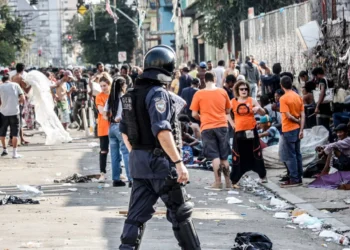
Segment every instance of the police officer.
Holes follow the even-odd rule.
[[[129,89],[127,94],[122,97],[123,117],[120,127],[124,141],[130,152],[129,161],[130,173],[133,179],[133,186],[130,199],[128,215],[124,225],[119,250],[135,250],[139,249],[146,222],[151,219],[154,212],[153,206],[160,196],[167,208],[167,220],[172,223],[175,236],[182,250],[201,250],[200,243],[191,218],[193,203],[189,201],[183,184],[189,181],[188,171],[183,162],[180,155],[181,133],[175,112],[175,108],[172,100],[166,89],[166,85],[172,81],[171,77],[175,67],[175,53],[169,46],[159,45],[149,50],[144,59],[144,73],[137,78],[133,89]]]

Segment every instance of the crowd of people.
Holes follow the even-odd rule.
[[[280,180],[282,187],[290,187],[302,185],[303,170],[301,148],[300,143],[304,136],[303,129],[320,125],[325,127],[329,132],[328,142],[342,145],[339,150],[342,154],[342,169],[348,169],[350,156],[349,152],[350,146],[347,140],[339,142],[343,137],[337,137],[338,142],[334,142],[341,128],[347,130],[350,125],[350,90],[336,89],[331,81],[326,78],[324,69],[318,66],[311,71],[301,71],[297,78],[290,72],[282,72],[282,65],[278,62],[270,68],[265,61],[257,62],[253,56],[249,56],[241,63],[236,59],[229,60],[229,67],[225,69],[225,61],[220,60],[214,69],[210,61],[202,62],[198,65],[189,63],[181,65],[171,86],[171,91],[180,96],[186,101],[187,105],[182,112],[188,118],[180,117],[186,129],[186,138],[191,138],[190,143],[184,142],[184,152],[189,152],[189,145],[193,148],[189,155],[193,154],[199,156],[200,162],[203,158],[212,161],[215,181],[209,188],[216,189],[224,188],[221,182],[221,173],[225,178],[226,187],[239,188],[238,184],[241,177],[248,171],[252,170],[258,173],[262,182],[266,182],[266,172],[262,152],[263,148],[279,144],[279,157],[287,169],[287,175]],[[320,157],[329,152],[317,147],[316,151],[321,152]],[[325,170],[321,174],[329,173],[330,164],[326,162]],[[200,126],[201,133],[195,133],[196,126]],[[339,157],[334,157],[331,161],[339,161]],[[230,163],[232,167],[231,172],[227,170]]]
[[[182,98],[186,104],[179,115],[185,163],[192,164],[196,162],[211,161],[213,166],[215,180],[210,189],[224,189],[221,178],[223,173],[226,188],[239,188],[238,182],[247,171],[256,171],[263,183],[267,181],[262,149],[274,145],[279,145],[280,160],[285,164],[288,174],[281,179],[281,187],[297,186],[302,184],[303,166],[300,146],[304,128],[311,128],[316,125],[323,125],[329,132],[330,146],[316,148],[321,158],[325,155],[332,155],[326,159],[323,174],[334,171],[332,160],[340,161],[335,152],[330,153],[329,149],[336,145],[343,145],[336,147],[346,165],[350,158],[347,126],[350,118],[350,90],[335,89],[332,82],[326,78],[324,69],[319,67],[312,70],[300,72],[296,80],[291,72],[282,72],[282,64],[276,63],[270,68],[265,61],[257,62],[251,55],[242,62],[232,58],[227,69],[224,60],[219,60],[215,68],[211,62],[181,64],[174,73],[172,82],[168,86],[168,90]],[[104,182],[106,178],[107,155],[111,152],[113,186],[125,186],[127,180],[132,186],[132,179],[129,172],[129,152],[123,140],[119,127],[122,116],[122,107],[121,98],[143,72],[142,68],[123,65],[120,70],[116,67],[106,68],[103,63],[97,63],[95,68],[90,70],[79,67],[63,69],[51,67],[39,70],[51,81],[51,90],[56,112],[64,128],[68,131],[73,128],[83,130],[96,120],[95,133],[100,139],[99,159],[101,176],[99,181]],[[24,145],[30,143],[24,139],[23,129],[35,129],[38,125],[35,121],[35,110],[28,98],[30,87],[23,79],[26,69],[24,64],[18,63],[13,76],[7,69],[1,72],[0,96],[1,104],[0,108],[1,116],[0,136],[3,148],[2,156],[8,155],[7,146],[13,146],[13,158],[21,157],[17,152],[17,144]],[[10,126],[10,141],[6,144],[5,138]],[[89,106],[94,110],[94,118],[86,111]],[[124,163],[126,176],[121,175],[122,163]],[[347,135],[338,137],[339,131],[343,131]],[[86,120],[81,112],[86,112]]]
[[[100,140],[100,182],[105,182],[107,156],[111,148],[113,186],[125,186],[126,184],[121,178],[132,183],[128,168],[128,151],[123,142],[119,128],[121,117],[121,109],[120,98],[133,84],[138,75],[142,73],[142,69],[138,67],[130,69],[129,65],[123,65],[120,70],[115,67],[106,68],[103,63],[97,63],[96,68],[86,69],[80,67],[56,68],[52,67],[37,69],[46,76],[50,83],[51,94],[56,113],[64,129],[69,132],[72,128],[84,131],[89,124],[93,124],[95,128],[95,134]],[[8,146],[13,147],[13,158],[22,158],[17,152],[17,146],[30,144],[24,138],[23,129],[32,130],[40,126],[35,119],[35,110],[30,101],[29,94],[31,87],[25,80],[25,74],[34,69],[26,69],[24,64],[18,63],[15,69],[5,69],[0,72],[0,110],[1,116],[0,137],[3,149],[1,156],[8,156]],[[7,145],[5,140],[8,128],[10,128],[10,139]],[[126,177],[121,174],[121,161],[125,167]],[[93,111],[93,115],[86,111],[89,106]],[[20,141],[16,140],[20,136]]]

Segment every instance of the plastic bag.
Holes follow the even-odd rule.
[[[260,233],[248,232],[244,232],[246,233],[237,233],[237,235],[235,239],[235,243],[233,248],[231,249],[234,250],[255,249],[258,250],[272,250],[273,244],[269,238],[265,235]]]

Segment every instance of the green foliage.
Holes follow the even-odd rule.
[[[0,41],[0,65],[9,65],[14,61],[15,57],[15,51],[14,46],[11,46],[8,42],[4,41]]]
[[[116,25],[113,19],[106,11],[104,6],[96,7],[95,8],[96,41],[94,38],[94,32],[92,26],[92,16],[90,12],[87,12],[79,22],[78,17],[73,18],[69,29],[64,36],[65,44],[69,50],[73,48],[72,44],[68,43],[67,38],[68,35],[72,35],[72,43],[80,43],[83,49],[82,57],[86,63],[90,63],[94,64],[100,61],[105,63],[116,64],[118,63],[118,51],[127,51],[127,58],[129,62],[132,60],[133,51],[135,47],[136,37],[137,31],[135,25],[122,15],[117,13],[119,18],[119,19]],[[125,0],[117,0],[117,7],[120,9],[133,19],[136,17],[136,12],[131,10],[125,3]],[[107,40],[106,36],[107,32],[109,36]]]
[[[205,37],[209,44],[222,49],[225,43],[230,41],[232,37],[232,32],[234,32],[236,49],[240,50],[240,22],[247,19],[248,8],[254,7],[255,11],[255,14],[271,11],[294,3],[296,0],[198,0],[198,6],[200,10],[204,15],[205,22],[203,28]]]
[[[1,24],[0,27],[0,64],[5,65],[9,64],[15,60],[15,51],[20,52],[27,48],[30,40],[30,37],[22,34],[23,26],[22,20],[18,18],[11,15],[9,7],[6,4],[0,7]]]

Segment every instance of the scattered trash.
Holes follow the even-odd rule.
[[[250,203],[254,203],[256,202],[250,199],[249,200]]]
[[[0,195],[5,195],[7,193],[5,192],[0,191]]]
[[[227,197],[226,199],[228,204],[236,204],[243,203],[243,201],[238,199],[234,197]]]
[[[2,199],[0,201],[0,205],[13,204],[40,204],[39,201],[38,201],[31,199],[23,199],[16,196],[8,195],[7,195]]]
[[[56,177],[57,175],[58,177],[62,175],[62,173],[56,173]]]
[[[235,240],[234,246],[233,246],[232,250],[250,249],[271,250],[272,250],[273,244],[269,238],[265,235],[264,234],[247,232],[245,233],[237,233]]]
[[[231,190],[227,192],[229,193],[227,194],[235,195],[239,195],[239,193],[240,192]]]
[[[68,188],[67,190],[71,192],[75,192],[79,189],[75,188]]]
[[[26,243],[22,243],[20,248],[40,248],[42,245],[42,243],[34,242],[28,242]]]
[[[248,215],[245,213],[241,213],[241,217],[242,215],[244,217]]]
[[[320,245],[326,248],[328,247],[328,245],[324,243],[325,244]]]
[[[62,186],[72,186],[72,184],[70,183],[63,183]]]
[[[17,185],[17,188],[22,191],[25,192],[25,196],[29,198],[30,197],[36,197],[41,195],[44,193],[40,190],[41,188],[40,186],[36,187],[34,187],[27,185]]]
[[[344,199],[344,201],[346,204],[350,204],[350,198],[346,199]]]
[[[270,202],[270,205],[273,206],[278,207],[276,208],[280,208],[282,209],[288,207],[288,204],[286,202],[274,197],[273,196]]]
[[[199,225],[202,225],[203,223],[204,222],[199,222]]]
[[[237,205],[237,206],[246,208],[250,208],[250,206],[244,205]]]
[[[293,229],[297,229],[297,227],[291,225],[287,225],[287,226],[284,227],[286,228]]]
[[[297,208],[292,211],[292,215],[293,217],[297,217],[303,214],[306,214],[306,211],[302,209]]]
[[[262,210],[267,211],[275,211],[273,212],[279,211],[282,209],[274,207],[267,206],[260,204],[258,205]]]
[[[289,214],[285,212],[276,212],[274,216],[274,218],[281,219],[288,219],[289,218]]]
[[[321,230],[323,222],[316,217],[312,217],[307,214],[303,214],[295,218],[293,218],[293,223],[298,224],[302,228],[314,229],[315,231],[317,230]]]
[[[331,238],[333,242],[334,242],[341,245],[349,245],[349,239],[345,236],[341,235],[329,230],[323,230],[319,235],[319,237],[326,238]]]
[[[94,148],[95,147],[99,147],[99,144],[95,142],[92,142],[88,144],[88,147]]]
[[[212,192],[208,192],[210,193],[204,195],[209,196],[215,196],[219,194]]]
[[[104,184],[104,186],[105,188],[110,187],[110,184]]]
[[[84,183],[93,182],[93,179],[98,179],[100,176],[100,174],[90,175],[85,175],[85,176],[78,173],[74,173],[73,175],[69,176],[64,179],[58,179],[54,180],[54,183]]]

